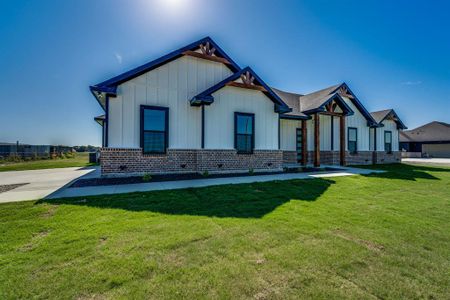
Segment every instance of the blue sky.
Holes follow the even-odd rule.
[[[156,58],[209,34],[241,67],[249,65],[270,85],[293,92],[306,93],[345,81],[370,111],[393,107],[410,129],[430,121],[437,120],[450,122],[450,1],[260,1],[156,0],[79,0],[49,1],[0,0],[0,141],[46,144],[101,144],[100,127],[92,119],[103,112],[89,91],[89,86]]]

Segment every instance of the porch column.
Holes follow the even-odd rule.
[[[319,114],[316,113],[314,116],[314,165],[315,167],[319,167],[320,165],[320,119]]]
[[[305,166],[306,166],[307,162],[307,127],[306,120],[302,120],[301,122],[302,128],[302,165]]]
[[[345,143],[346,139],[345,124],[345,116],[340,116],[340,165],[344,166],[346,165],[345,156]]]

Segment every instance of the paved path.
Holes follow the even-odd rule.
[[[409,163],[431,164],[435,165],[439,165],[450,166],[450,158],[404,158],[403,157],[402,162]]]
[[[177,189],[203,187],[216,185],[235,184],[258,182],[262,182],[278,180],[302,179],[313,178],[328,177],[347,176],[361,174],[366,174],[384,171],[380,171],[352,168],[345,168],[340,171],[334,171],[307,173],[295,173],[240,177],[216,178],[191,180],[173,181],[122,185],[98,186],[71,188],[63,188],[46,197],[47,199],[58,198],[83,196],[109,194],[113,194],[136,192]]]
[[[98,176],[99,170],[95,167],[88,167],[84,168],[76,167],[70,168],[62,168],[37,170],[0,172],[0,184],[6,192],[0,192],[0,203],[20,201],[40,199],[45,197],[62,188],[69,183],[78,178],[84,177]]]

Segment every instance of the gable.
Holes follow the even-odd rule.
[[[335,92],[339,94],[343,99],[345,99],[347,104],[351,103],[353,104],[352,109],[352,110],[356,111],[355,110],[359,111],[362,116],[367,120],[367,125],[370,126],[376,126],[377,124],[376,122],[371,115],[347,85],[348,84],[344,83],[340,85],[332,92]]]
[[[189,56],[207,60],[223,64],[232,72],[236,72],[240,70],[240,67],[214,42],[209,36],[174,51],[157,59],[107,80],[90,87],[91,92],[96,98],[101,106],[105,109],[106,103],[105,98],[108,96],[115,96],[116,92],[117,86],[125,82],[129,81],[146,73],[152,70],[162,66],[184,56]]]
[[[117,88],[117,95],[121,94],[124,89],[128,87],[136,91],[134,95],[138,96],[147,93],[147,98],[164,99],[167,95],[175,93],[177,94],[176,98],[184,103],[200,92],[230,76],[232,73],[227,67],[220,63],[201,59],[190,56],[183,56],[179,58],[130,80],[121,84]]]
[[[291,109],[274,93],[250,67],[246,67],[228,77],[223,80],[215,85],[209,88],[195,96],[190,100],[191,106],[209,105],[214,102],[214,98],[213,94],[219,90],[227,86],[231,86],[248,89],[255,90],[262,92],[266,95],[268,99],[272,101],[274,105],[274,111],[282,113],[291,111]]]

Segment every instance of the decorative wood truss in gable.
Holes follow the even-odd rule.
[[[231,81],[226,84],[226,85],[231,86],[256,90],[264,92],[268,92],[267,91],[263,86],[255,84],[254,81],[255,81],[255,77],[248,71],[244,72],[246,73],[241,74],[240,79],[243,82]]]
[[[339,105],[339,104],[336,100],[332,100],[324,106],[325,110],[326,111],[321,112],[321,114],[333,116],[340,116],[344,115],[344,113],[342,109]]]
[[[201,52],[198,52],[190,50],[185,51],[181,54],[208,60],[225,64],[230,65],[231,63],[226,58],[220,57],[215,55],[216,50],[217,49],[208,42],[204,43],[200,43],[199,48]]]
[[[348,89],[345,85],[344,85],[339,88],[338,93],[342,96],[352,100],[355,99],[355,98],[352,93]]]

